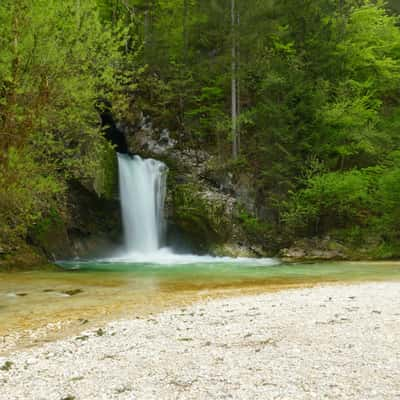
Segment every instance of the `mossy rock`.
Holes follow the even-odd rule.
[[[3,255],[0,261],[0,272],[28,271],[29,270],[40,270],[57,271],[61,268],[48,262],[48,261],[44,254],[42,254],[35,248],[31,246],[25,244],[21,244],[18,249],[10,253]]]
[[[224,243],[230,235],[232,227],[232,222],[226,209],[226,205],[221,201],[210,200],[206,198],[201,186],[193,183],[176,185],[173,190],[173,217],[174,221],[184,233],[190,236],[199,250],[206,250],[216,243]]]
[[[97,169],[95,178],[93,183],[93,187],[96,192],[99,196],[109,200],[114,199],[118,196],[118,167],[117,154],[114,149],[110,146],[105,146],[101,154],[101,157],[99,161],[99,168]]]
[[[215,245],[212,249],[212,254],[216,256],[237,258],[239,257],[250,258],[259,256],[259,254],[251,250],[250,248],[236,244],[229,243],[225,243],[220,245]]]
[[[43,251],[49,259],[52,259],[60,257],[70,257],[73,255],[69,244],[67,229],[64,221],[60,215],[56,211],[52,211],[48,216],[44,217],[33,227],[29,233],[29,237],[33,244]]]
[[[65,244],[70,247],[70,251],[75,255],[82,256],[92,256],[101,255],[106,248],[112,247],[115,243],[119,243],[122,227],[119,201],[116,199],[107,199],[104,197],[99,197],[94,191],[90,190],[80,182],[76,181],[69,182],[68,201],[68,220],[66,224],[67,233],[69,242]]]

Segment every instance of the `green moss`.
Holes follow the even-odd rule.
[[[261,221],[257,218],[249,214],[249,213],[242,209],[238,214],[238,221],[242,226],[246,232],[250,237],[264,236],[270,229],[269,225]]]
[[[31,230],[31,235],[39,242],[44,242],[46,239],[48,234],[51,230],[63,227],[64,223],[62,219],[57,210],[53,208],[50,210],[49,214],[36,223]]]
[[[94,189],[98,195],[107,199],[114,199],[118,191],[118,166],[116,153],[114,149],[110,146],[106,145],[103,150],[101,154],[101,158],[99,161],[99,167],[96,172],[94,183]]]
[[[232,223],[228,219],[225,212],[225,205],[218,201],[213,201],[205,199],[202,195],[201,188],[198,184],[191,183],[177,185],[174,187],[173,196],[174,220],[180,228],[194,239],[199,248],[204,249],[208,249],[213,243],[220,243],[226,240],[229,236]]]
[[[34,247],[29,246],[24,243],[21,243],[16,250],[7,254],[3,255],[0,259],[0,272],[13,272],[31,270],[41,270],[56,271],[60,270],[60,267],[49,263],[45,256],[37,251]]]
[[[103,336],[105,335],[105,331],[101,328],[100,328],[96,330],[96,335],[99,336]]]
[[[0,370],[5,371],[9,371],[11,369],[14,364],[13,362],[7,361],[0,367]]]
[[[258,255],[256,254],[246,247],[241,247],[234,244],[224,243],[225,244],[221,244],[213,246],[212,250],[212,254],[223,257],[224,256],[236,258],[239,257],[254,257]]]
[[[363,227],[357,226],[346,228],[333,230],[329,232],[329,237],[332,239],[328,242],[333,246],[338,243],[346,249],[345,251],[347,258],[357,260],[376,259],[374,260],[396,259],[400,257],[400,246],[394,238],[389,235],[382,234],[382,229],[377,229],[376,225],[370,224],[372,225]],[[335,248],[330,248],[331,250],[335,250]]]
[[[375,248],[372,254],[373,258],[380,259],[399,259],[400,257],[400,245],[398,244],[394,244],[384,243],[379,246]]]
[[[356,260],[383,260],[400,259],[400,247],[398,244],[388,243],[383,243],[377,244],[373,244],[365,245],[361,247],[352,247],[348,248],[348,258]]]
[[[68,290],[61,292],[65,294],[66,294],[70,296],[73,296],[83,293],[83,290],[81,289],[70,289],[72,290]]]
[[[57,210],[51,208],[50,212],[34,225],[33,225],[29,231],[29,237],[32,244],[36,246],[38,250],[44,253],[48,258],[52,258],[61,256],[70,255],[69,246],[69,242],[66,224],[63,218]]]

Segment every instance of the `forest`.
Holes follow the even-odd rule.
[[[180,148],[206,151],[218,160],[217,169],[234,177],[245,172],[251,176],[256,206],[254,212],[240,211],[237,215],[250,239],[276,252],[302,238],[329,237],[352,248],[367,245],[373,258],[400,257],[400,24],[398,3],[375,0],[76,0],[2,0],[0,7],[0,254],[10,254],[32,239],[50,221],[66,222],[70,217],[66,200],[72,183],[78,180],[104,198],[109,197],[113,146],[106,138],[101,114],[111,112],[115,120],[134,127],[144,115],[159,129],[167,128]]]

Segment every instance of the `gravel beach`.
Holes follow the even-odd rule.
[[[191,306],[167,311],[157,315],[113,322],[68,339],[50,343],[0,358],[0,400],[41,400],[226,399],[290,399],[377,399],[381,400],[400,399],[400,283],[388,282],[338,286],[322,286],[197,303]]]

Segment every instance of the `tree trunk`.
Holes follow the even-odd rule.
[[[187,26],[188,10],[189,5],[188,4],[188,0],[183,0],[183,63],[187,63],[188,40],[188,30]]]
[[[232,142],[232,153],[233,159],[236,159],[238,155],[237,130],[237,83],[236,78],[237,68],[236,61],[237,63],[236,56],[236,9],[235,0],[231,0],[231,32],[232,36],[231,53],[231,106]]]
[[[188,0],[183,0],[182,31],[182,56],[181,77],[181,82],[183,82],[185,78],[185,73],[187,65],[188,40],[187,17],[188,19]],[[180,107],[180,122],[183,133],[185,130],[185,104],[184,91],[182,86],[179,97]]]
[[[81,20],[81,1],[79,0],[77,0],[76,5],[77,9],[76,10],[77,23],[77,27],[78,29],[80,28]]]
[[[237,6],[237,28],[238,36],[236,42],[236,69],[237,101],[237,151],[239,155],[241,151],[241,135],[240,116],[241,112],[240,95],[240,43],[239,38],[240,38],[239,34],[240,24],[240,12]]]
[[[143,35],[144,47],[144,53],[146,61],[149,62],[150,58],[151,41],[152,29],[151,24],[152,26],[152,9],[153,3],[151,0],[148,4],[144,13],[144,31]]]

